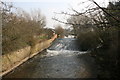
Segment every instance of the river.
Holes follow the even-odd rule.
[[[51,46],[47,49],[41,52],[37,55],[30,59],[29,60],[18,67],[3,77],[4,78],[96,78],[97,76],[97,67],[94,60],[90,55],[89,52],[82,51],[80,50],[80,46],[76,45],[78,44],[76,40],[77,39],[71,38],[63,38],[61,39],[56,39]]]

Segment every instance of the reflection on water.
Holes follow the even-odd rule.
[[[14,70],[10,73],[5,76],[5,77],[28,78],[87,78],[96,77],[96,70],[97,72],[96,66],[94,60],[90,57],[88,52],[83,52],[79,51],[80,49],[77,45],[76,40],[71,38],[66,38],[64,39],[58,39],[54,42],[52,46],[47,49],[47,50],[42,52],[30,60],[26,62],[22,65]]]

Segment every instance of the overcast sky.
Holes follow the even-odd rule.
[[[4,0],[2,1],[13,2],[15,7],[19,7],[28,12],[30,12],[32,8],[33,9],[38,9],[38,7],[41,11],[43,15],[44,14],[46,16],[47,22],[47,27],[53,28],[54,25],[58,23],[57,22],[51,19],[51,18],[55,16],[56,17],[60,18],[62,21],[65,17],[66,16],[57,15],[57,16],[53,13],[56,12],[62,12],[60,11],[70,12],[70,8],[72,7],[77,10],[82,11],[80,10],[86,9],[84,8],[90,4],[90,2],[87,2],[89,0]],[[96,2],[102,6],[106,6],[107,5],[109,0],[95,0]],[[83,4],[82,2],[86,2],[86,3]]]

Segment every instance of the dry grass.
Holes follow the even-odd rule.
[[[49,34],[45,32],[44,26],[46,25],[46,21],[45,16],[41,15],[41,13],[37,10],[36,9],[35,15],[31,14],[28,13],[23,10],[19,10],[19,12],[15,11],[16,12],[7,11],[8,8],[8,10],[10,9],[14,9],[11,7],[12,8],[8,7],[4,7],[7,9],[3,9],[2,18],[2,24],[3,22],[2,31],[2,48],[3,54],[5,54],[11,51],[14,51],[18,49],[26,47],[28,45],[32,46],[39,42],[43,41],[44,40],[48,39],[48,36],[53,34]],[[6,6],[10,6],[8,5],[3,5]]]

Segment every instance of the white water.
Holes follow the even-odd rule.
[[[81,51],[77,50],[78,46],[76,47],[77,44],[75,44],[75,40],[77,39],[74,38],[68,38],[64,39],[59,39],[55,42],[56,43],[49,48],[51,49],[47,49],[47,55],[45,56],[55,56],[63,54],[66,55],[70,55],[68,56],[73,55],[79,55],[87,53],[89,53],[89,51]]]
[[[75,55],[77,55],[89,53],[88,51],[84,51],[80,52],[82,51],[78,51],[66,50],[58,50],[60,51],[56,50],[51,50],[47,49],[48,54],[45,56],[55,56],[63,54],[65,54],[69,56],[72,55],[70,56]]]

